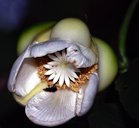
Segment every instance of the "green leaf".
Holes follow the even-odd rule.
[[[127,71],[128,69],[128,62],[129,64],[128,60],[129,61],[127,56],[126,53],[126,46],[127,40],[126,42],[128,30],[129,29],[129,25],[135,10],[139,2],[139,0],[133,0],[129,6],[128,8],[124,19],[119,33],[119,52],[121,56],[120,67],[120,72],[123,73]]]

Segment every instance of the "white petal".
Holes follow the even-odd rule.
[[[67,48],[67,60],[72,63],[73,62],[75,62],[75,66],[78,68],[84,68],[89,67],[96,63],[97,59],[97,56],[96,55],[91,49],[78,44],[79,45],[74,45]],[[78,50],[78,51],[77,53],[75,49],[75,53],[74,50],[75,48],[79,49]]]
[[[98,75],[99,74],[96,73],[92,74],[89,80],[87,85],[83,86],[82,87],[79,91],[77,98],[77,103],[76,114],[79,116],[81,116],[88,112],[90,108],[91,108],[94,101],[94,99],[98,90],[98,84],[99,80]]]
[[[50,80],[54,79],[56,75],[55,74],[54,72],[53,74],[51,74],[48,78],[48,80]]]
[[[50,75],[54,73],[55,73],[54,69],[51,69],[47,71],[46,70],[45,75]]]
[[[75,78],[70,75],[68,75],[71,81],[75,82],[77,80],[73,79]]]
[[[79,67],[77,68],[81,67],[85,68],[83,67],[89,67],[96,63],[98,59],[95,53],[89,48],[84,47],[81,45],[79,45],[81,50],[82,55],[83,53],[82,60],[84,61],[80,62],[83,64],[80,65],[79,63]]]
[[[53,55],[48,55],[48,56],[51,60],[58,61],[60,60],[55,56]]]
[[[58,51],[60,51],[70,46],[72,44],[68,43],[66,42],[68,41],[62,40],[48,40],[50,41],[46,41],[46,42],[33,45],[31,49],[31,56],[34,57],[40,57],[44,56],[48,54],[54,53]]]
[[[47,63],[50,65],[55,66],[56,66],[60,63],[59,62],[53,61]]]
[[[42,65],[47,69],[52,69],[53,68],[52,65],[46,64]]]
[[[68,87],[70,87],[70,81],[67,73],[65,71],[65,82]]]
[[[63,85],[65,76],[64,75],[64,71],[61,71],[61,74],[59,80],[59,85],[62,86]]]
[[[14,87],[16,79],[16,78],[20,68],[25,58],[29,58],[30,56],[30,47],[27,47],[27,48],[17,59],[14,63],[11,70],[8,81],[8,87],[9,91],[14,92],[15,86]]]
[[[61,73],[60,69],[55,76],[55,78],[53,80],[53,84],[54,84],[58,81],[61,74]]]
[[[59,90],[54,93],[48,92],[43,91],[36,95],[30,100],[26,106],[25,111],[28,118],[33,122],[40,125],[45,126],[54,126],[62,124],[68,121],[75,116],[76,100],[77,94],[71,91],[67,90]]]
[[[68,69],[68,72],[70,75],[71,76],[77,79],[78,79],[78,77],[76,73],[72,70]]]
[[[15,86],[15,92],[17,95],[24,96],[28,94],[34,87],[35,89],[35,86],[41,82],[40,78],[38,76],[37,71],[38,73],[37,66],[34,59],[25,59],[20,69],[16,79]]]

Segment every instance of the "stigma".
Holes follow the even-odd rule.
[[[48,55],[48,56],[52,61],[47,63],[47,64],[42,65],[46,68],[46,70],[45,75],[49,76],[48,79],[49,80],[53,80],[53,84],[56,84],[58,82],[60,87],[61,87],[65,84],[68,87],[70,87],[70,81],[75,82],[76,80],[74,79],[78,79],[78,77],[76,73],[77,72],[78,72],[80,71],[76,68],[75,67],[73,64],[67,61],[65,50],[63,50],[62,53],[58,52],[57,52],[53,55]]]
[[[75,62],[69,61],[66,52],[66,50],[61,50],[63,51],[59,51],[52,54],[48,54],[46,58],[41,59],[41,63],[39,67],[38,74],[42,81],[46,81],[47,82],[49,87],[57,87],[57,89],[70,89],[75,92],[78,92],[82,85],[86,83],[87,79],[88,81],[89,79],[90,74],[94,73],[97,69],[97,65],[94,65],[88,68],[80,69],[75,66]]]

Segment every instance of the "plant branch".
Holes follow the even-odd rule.
[[[125,16],[124,20],[121,27],[119,35],[119,50],[121,58],[120,64],[120,68],[121,72],[123,72],[127,71],[128,67],[128,58],[126,54],[126,42],[128,30],[131,19],[137,5],[139,1],[139,0],[132,0],[134,1],[130,4]]]

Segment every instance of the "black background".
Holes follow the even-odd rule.
[[[118,38],[120,29],[126,12],[128,8],[132,1],[133,0],[80,0],[58,1],[50,0],[52,1],[44,0],[29,0],[26,9],[26,14],[21,22],[17,27],[12,30],[8,31],[1,29],[0,32],[0,59],[1,57],[0,64],[0,128],[8,128],[12,127],[27,128],[37,128],[41,127],[30,122],[25,115],[24,108],[18,105],[14,100],[12,96],[7,89],[7,81],[9,73],[13,63],[17,57],[16,48],[17,42],[22,32],[29,27],[36,23],[48,21],[58,21],[61,19],[68,17],[76,17],[81,19],[86,22],[89,27],[91,34],[102,39],[110,44],[116,53],[119,58],[118,43]],[[119,98],[116,91],[113,91],[113,85],[107,89],[103,92],[98,94],[95,105],[94,105],[93,113],[97,107],[100,113],[96,113],[95,120],[92,120],[93,123],[90,126],[90,121],[88,121],[88,114],[80,118],[76,118],[72,120],[66,124],[58,127],[89,127],[93,127],[94,122],[94,128],[98,128],[97,122],[101,122],[103,116],[104,118],[108,116],[103,110],[103,109],[111,113],[114,111],[109,109],[110,106],[105,106],[101,108],[101,103],[98,103],[97,99],[111,103],[117,103],[119,106]],[[127,36],[127,53],[128,57],[132,60],[138,56],[139,42],[138,34],[139,36],[139,5],[138,5],[132,17],[132,19],[129,25],[129,28]],[[138,123],[134,119],[129,117],[125,111],[120,109],[121,113],[116,115],[120,120],[116,120],[118,124],[113,123],[115,127],[112,128],[132,127],[134,124],[134,128],[138,127]],[[122,112],[123,117],[124,114],[124,119],[120,117]],[[106,128],[100,125],[99,128]],[[114,108],[115,112],[117,112],[117,108]],[[100,117],[101,111],[103,115],[102,117]],[[118,110],[119,113],[119,107]]]

